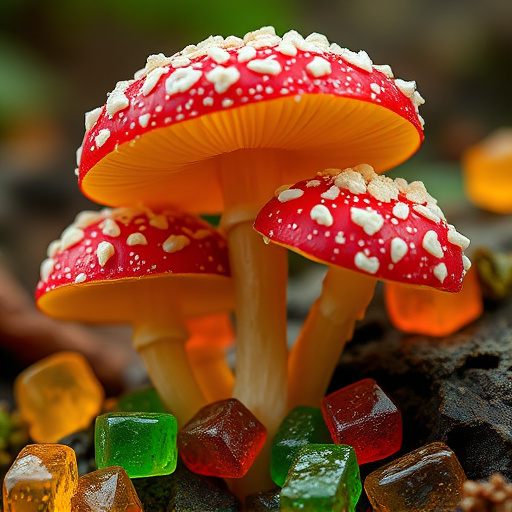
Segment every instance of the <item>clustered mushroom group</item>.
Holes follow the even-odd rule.
[[[109,209],[81,215],[48,250],[37,292],[39,309],[55,317],[95,322],[128,322],[134,326],[134,343],[146,364],[149,375],[170,411],[176,414],[181,425],[217,394],[204,397],[184,348],[199,316],[236,314],[236,362],[233,394],[267,427],[267,444],[244,480],[245,491],[271,487],[267,457],[274,432],[290,408],[299,404],[318,405],[341,351],[370,300],[376,279],[390,279],[457,292],[469,263],[462,253],[469,241],[447,223],[441,211],[422,185],[376,175],[411,157],[423,140],[423,122],[417,108],[424,102],[414,83],[395,78],[389,65],[374,65],[364,50],[356,53],[330,42],[318,32],[304,38],[293,30],[279,37],[271,26],[238,37],[214,36],[170,56],[152,55],[134,79],[118,82],[103,106],[85,114],[86,134],[78,154],[78,181],[83,194]],[[330,265],[322,293],[288,357],[286,323],[287,248]],[[218,380],[221,398],[233,388],[233,375],[224,367]],[[200,214],[221,214],[219,232],[195,216]]]

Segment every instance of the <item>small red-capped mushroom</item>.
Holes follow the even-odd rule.
[[[41,264],[41,277],[36,290],[37,307],[51,317],[97,324],[131,324],[133,328],[133,344],[140,354],[148,370],[148,374],[169,410],[177,417],[179,424],[185,424],[206,402],[194,377],[187,358],[184,345],[189,336],[186,320],[210,314],[230,311],[234,308],[226,241],[212,226],[197,217],[175,211],[152,212],[146,208],[108,208],[98,212],[82,212],[62,234],[60,239],[50,244],[47,259]]]
[[[337,162],[347,166],[359,163],[364,155],[380,171],[396,166],[416,151],[423,140],[422,120],[417,109],[424,102],[414,83],[394,78],[390,67],[374,65],[364,50],[357,53],[328,42],[325,36],[314,33],[305,38],[293,30],[280,37],[268,26],[240,37],[211,37],[172,56],[153,55],[133,80],[119,82],[104,106],[86,115],[86,132],[79,156],[78,178],[82,193],[97,202],[112,206],[142,202],[150,206],[170,203],[193,213],[222,213],[221,225],[228,239],[237,310],[237,340],[235,396],[266,425],[269,440],[286,414],[286,253],[278,247],[264,247],[252,227],[255,216],[278,186],[309,177],[312,168],[323,168]],[[266,484],[271,485],[269,468]]]
[[[255,229],[270,241],[290,249],[311,259],[329,265],[320,296],[315,302],[291,351],[289,363],[289,393],[290,407],[301,404],[317,406],[325,392],[344,345],[351,337],[355,322],[362,317],[372,297],[377,279],[393,281],[429,287],[450,292],[457,292],[461,289],[463,276],[469,267],[469,261],[463,253],[470,241],[447,223],[442,212],[421,182],[408,183],[399,178],[395,180],[376,174],[370,166],[364,164],[347,170],[325,170],[314,178],[283,189],[263,207],[255,221]]]

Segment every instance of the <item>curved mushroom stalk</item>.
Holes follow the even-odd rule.
[[[41,277],[36,293],[38,308],[54,317],[98,324],[126,323],[134,327],[134,343],[144,360],[150,377],[166,405],[182,425],[189,420],[206,402],[195,379],[187,357],[185,344],[189,337],[186,319],[232,311],[234,307],[226,242],[216,230],[199,218],[176,211],[153,212],[139,208],[121,208],[79,215],[73,224],[66,229],[60,239],[50,245],[48,259],[43,262]]]
[[[345,342],[351,337],[355,321],[362,316],[372,296],[376,280],[379,279],[429,287],[452,292],[460,292],[463,277],[471,264],[462,252],[469,244],[469,240],[447,223],[441,210],[421,182],[408,183],[401,179],[392,180],[384,176],[378,176],[368,164],[342,170],[330,169],[318,174],[314,179],[302,181],[281,192],[264,206],[255,221],[255,229],[270,240],[329,266],[321,295],[313,306],[290,356],[290,406],[305,404],[317,406],[323,395]]]
[[[300,405],[306,405],[318,407],[327,389],[333,373],[347,341],[351,339],[356,321],[362,319],[372,298],[377,279],[335,266],[328,269],[324,279],[321,293],[312,306],[301,331],[290,352],[288,371],[289,393],[288,409]]]

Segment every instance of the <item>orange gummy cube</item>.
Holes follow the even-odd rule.
[[[72,512],[142,512],[143,508],[136,491],[126,471],[121,466],[110,466],[87,474],[80,477],[78,481],[78,487],[76,493],[72,499]]]
[[[502,128],[495,131],[480,143],[470,147],[464,153],[462,162],[465,187],[467,195],[470,201],[481,208],[495,213],[504,214],[512,213],[512,128]]]
[[[37,362],[19,374],[14,383],[14,390],[16,402],[21,416],[29,424],[29,435],[35,441],[41,443],[53,443],[74,432],[88,427],[93,419],[100,413],[104,399],[104,390],[94,374],[88,362],[81,354],[74,352],[59,352]]]
[[[455,332],[476,319],[482,314],[483,308],[482,294],[479,285],[476,271],[471,267],[464,279],[462,290],[458,293],[450,293],[428,288],[418,287],[392,282],[386,282],[384,286],[385,300],[387,310],[390,320],[394,326],[405,332],[433,336],[445,336]]]
[[[23,448],[9,469],[5,477],[3,485],[3,512],[69,512],[71,508],[71,500],[77,488],[78,474],[75,452],[68,446],[57,444],[32,444]]]

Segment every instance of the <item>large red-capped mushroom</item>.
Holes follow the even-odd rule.
[[[313,260],[329,266],[323,282],[322,292],[314,304],[290,353],[289,368],[289,405],[318,405],[325,392],[344,345],[351,337],[356,320],[362,318],[378,280],[394,281],[451,292],[461,291],[463,275],[469,267],[469,261],[463,252],[470,242],[447,222],[435,199],[430,196],[421,182],[408,183],[401,178],[394,180],[376,174],[370,166],[364,164],[343,171],[332,169],[319,173],[316,177],[282,189],[263,208],[255,221],[255,229],[269,241],[288,248]]]
[[[41,277],[36,290],[37,307],[48,315],[57,318],[97,324],[131,324],[133,328],[133,343],[147,367],[149,376],[169,410],[177,417],[179,424],[184,425],[206,402],[195,379],[187,357],[184,344],[190,336],[186,320],[210,314],[231,311],[234,307],[226,243],[224,238],[211,226],[197,217],[175,211],[153,212],[146,208],[124,208],[82,212],[63,233],[60,239],[50,244],[47,259],[41,264]]]
[[[239,38],[215,36],[167,58],[162,54],[150,56],[144,69],[137,73],[134,80],[119,82],[103,107],[86,115],[86,133],[79,155],[79,184],[85,196],[106,205],[135,204],[141,201],[151,206],[171,203],[187,211],[222,214],[221,224],[228,238],[237,309],[237,368],[234,394],[266,425],[270,440],[286,412],[286,253],[278,247],[264,247],[252,229],[254,217],[278,186],[308,177],[312,169],[337,164],[355,165],[365,156],[380,172],[401,163],[417,150],[423,139],[422,121],[417,108],[423,101],[413,83],[394,78],[389,66],[375,66],[364,51],[354,52],[328,42],[325,36],[315,33],[305,38],[293,30],[279,38],[272,27],[265,27]]]

